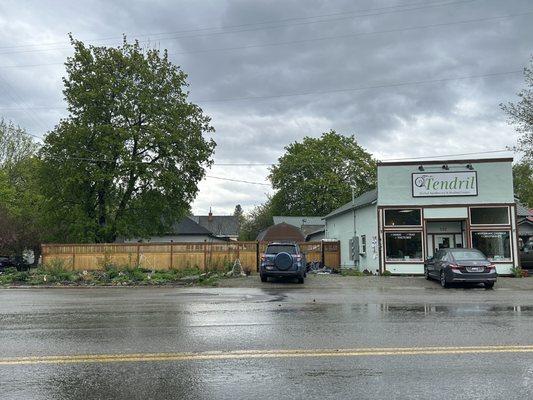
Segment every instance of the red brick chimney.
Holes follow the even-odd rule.
[[[213,214],[212,213],[211,208],[210,208],[208,216],[208,222],[212,222],[213,218]]]

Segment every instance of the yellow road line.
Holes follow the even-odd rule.
[[[191,361],[237,359],[284,358],[323,357],[397,356],[408,355],[446,355],[469,354],[518,353],[533,353],[533,345],[504,345],[500,346],[475,346],[453,347],[409,347],[337,349],[299,349],[277,350],[249,350],[200,352],[168,353],[107,354],[93,354],[17,357],[0,358],[0,365],[64,364],[79,363],[142,362],[177,361]]]

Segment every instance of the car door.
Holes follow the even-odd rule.
[[[449,259],[449,252],[445,250],[441,250],[438,262],[436,269],[436,275],[439,276],[444,268],[445,268]]]
[[[431,264],[428,265],[428,271],[431,275],[435,276],[439,276],[440,272],[439,267],[439,265],[443,252],[442,250],[438,250],[431,261]]]

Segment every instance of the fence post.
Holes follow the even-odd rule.
[[[174,269],[173,268],[173,243],[171,240],[170,245],[170,270]]]
[[[140,265],[140,244],[137,244],[137,263],[136,267],[137,269]]]
[[[204,253],[204,268],[203,268],[205,272],[207,269],[207,244],[205,241],[203,245]]]

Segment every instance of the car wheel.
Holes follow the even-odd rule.
[[[495,282],[485,282],[484,285],[485,288],[488,289],[492,289],[494,286]]]
[[[267,276],[261,275],[260,276],[261,282],[267,282],[268,279]]]
[[[441,270],[440,279],[440,283],[443,288],[447,288],[449,287],[444,270]]]
[[[427,267],[424,267],[424,273],[425,279],[430,280],[429,272],[428,271]]]
[[[304,282],[304,277],[298,277],[298,282],[299,284],[303,284]]]

